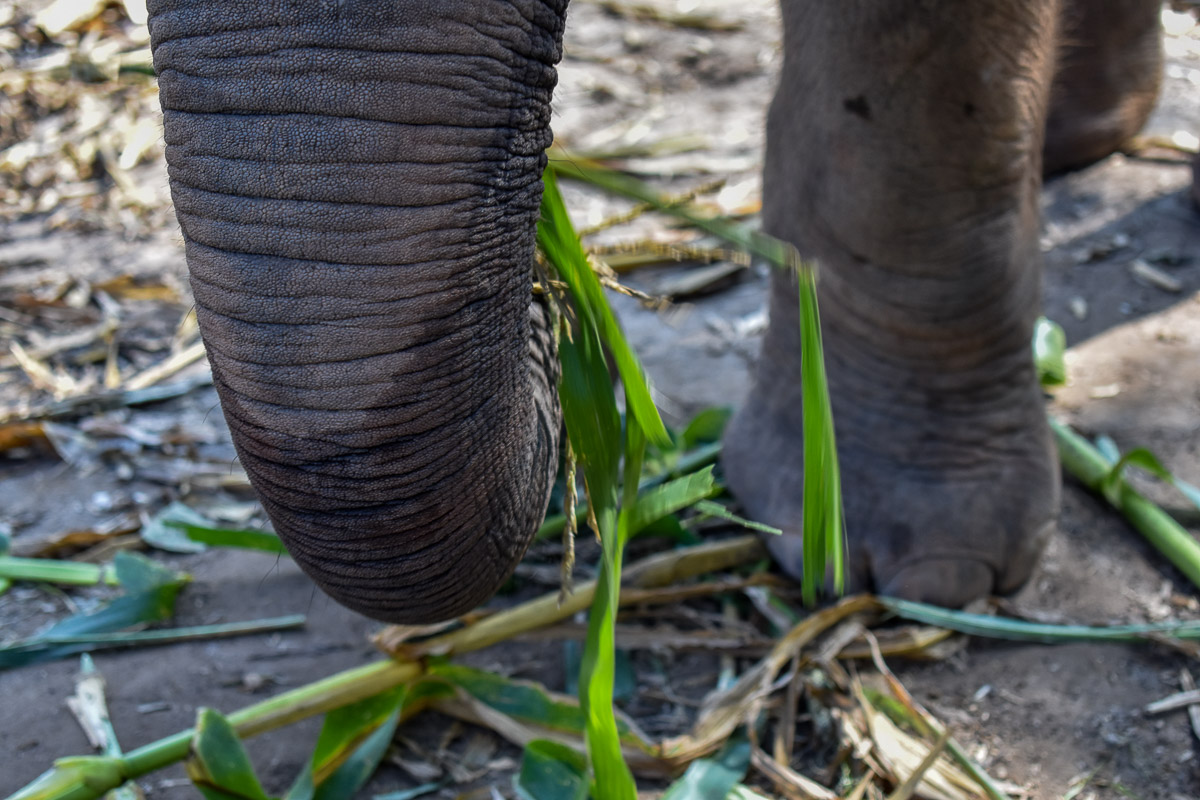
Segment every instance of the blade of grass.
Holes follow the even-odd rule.
[[[559,147],[551,151],[547,172],[558,178],[582,181],[614,194],[648,204],[658,211],[667,213],[781,267],[787,267],[789,244],[724,218],[705,215],[686,205],[675,204],[645,183],[633,177],[610,169],[593,160],[569,153]]]
[[[261,551],[277,555],[289,556],[281,541],[275,534],[262,531],[218,528],[181,521],[169,520],[163,523],[166,527],[182,530],[191,541],[210,546],[233,547]]]
[[[641,493],[634,502],[628,525],[630,531],[639,532],[650,524],[690,506],[712,495],[716,489],[712,474],[714,468],[710,466],[699,471],[674,480]]]
[[[611,702],[613,683],[613,630],[620,571],[620,543],[617,527],[617,473],[619,462],[620,421],[598,334],[591,320],[581,316],[573,337],[560,338],[561,381],[560,395],[567,431],[573,449],[584,468],[586,489],[601,541],[602,558],[580,677],[580,698],[587,722],[589,755],[596,780],[605,796],[631,800],[637,796],[632,777],[622,757]],[[627,417],[631,429],[637,426],[635,414]]]
[[[530,742],[525,748],[519,773],[513,777],[513,788],[520,800],[585,800],[588,796],[588,783],[586,775],[586,761],[583,756],[569,746],[549,740],[541,739]]]
[[[312,796],[313,800],[335,800],[339,798],[351,798],[374,773],[391,743],[408,697],[407,686],[398,686],[393,690],[364,700],[346,708],[336,709],[325,716],[325,721],[313,760],[311,776],[317,787]]]
[[[280,617],[233,623],[226,623],[144,631],[64,635],[44,634],[37,637],[36,646],[78,645],[87,646],[87,651],[154,644],[173,643],[183,641],[229,637],[255,633],[279,631],[304,626],[306,619],[303,615],[289,615]],[[24,646],[19,644],[9,646],[0,651],[19,650]]]
[[[844,589],[843,526],[841,488],[832,412],[824,366],[814,270],[797,266],[795,272],[799,285],[801,337],[801,385],[803,412],[803,538],[804,567],[802,578],[802,594],[806,604],[814,605],[824,583],[827,566],[831,567],[835,594],[841,595]]]
[[[739,525],[747,529],[774,535],[780,535],[784,532],[778,528],[743,518],[731,512],[724,506],[712,501],[702,500],[695,503],[693,507],[698,513],[710,515]]]
[[[1045,387],[1062,386],[1066,381],[1065,351],[1066,347],[1065,334],[1061,326],[1045,317],[1039,317],[1035,325],[1033,343],[1035,365],[1038,372],[1041,385]]]
[[[628,344],[604,296],[603,290],[574,231],[552,173],[548,172],[545,177],[541,219],[538,226],[537,241],[544,254],[570,289],[575,311],[579,314],[581,326],[587,319],[593,325],[614,359],[628,398],[628,407],[653,443],[665,447],[670,446],[671,442],[651,397],[644,373],[632,349]]]
[[[0,556],[0,578],[15,581],[45,582],[66,585],[96,585],[102,583],[116,585],[118,581],[114,570],[99,565],[55,559],[42,559]]]
[[[1148,640],[1152,635],[1166,636],[1189,640],[1200,639],[1200,621],[1186,621],[1110,626],[1093,626],[1046,624],[946,609],[931,605],[889,597],[877,597],[878,602],[889,611],[903,618],[976,636],[1052,644],[1085,641],[1127,642]]]
[[[1122,513],[1143,536],[1196,586],[1200,588],[1200,543],[1168,514],[1133,488],[1123,479],[1109,486],[1109,491],[1105,492],[1106,485],[1111,479],[1113,464],[1081,436],[1062,423],[1051,418],[1050,423],[1064,469],[1091,490],[1105,496],[1116,509]]]
[[[711,465],[719,455],[721,447],[719,442],[706,445],[681,457],[675,468],[668,473],[641,480],[638,503],[642,504],[642,499],[649,496],[650,491],[673,480],[690,487],[698,493],[700,484],[692,481],[703,480],[693,477],[703,472],[704,467]],[[566,516],[562,514],[547,516],[534,537],[538,541],[561,534],[566,524]],[[576,511],[576,522],[581,523],[586,519],[588,511],[586,506]],[[690,503],[674,510],[680,510]],[[776,528],[766,532],[776,532]],[[738,518],[730,521],[742,521]],[[672,488],[671,492],[680,491]],[[656,500],[647,502],[660,502]]]
[[[718,753],[711,758],[699,759],[689,765],[683,776],[668,788],[661,800],[706,800],[710,798],[724,798],[744,779],[750,763],[751,747],[749,740],[743,735],[736,735],[729,738]]]
[[[196,732],[190,747],[191,755],[185,764],[188,777],[207,800],[269,800],[255,774],[248,757],[233,727],[224,716],[210,708],[201,708],[197,715]]]
[[[91,649],[91,645],[60,643],[54,640],[70,637],[89,637],[94,634],[111,633],[136,625],[164,620],[173,615],[176,596],[188,579],[186,575],[179,575],[141,556],[122,551],[114,560],[113,568],[119,583],[130,593],[115,599],[99,610],[88,614],[78,614],[60,621],[42,633],[0,649],[0,670],[63,657]]]
[[[841,595],[844,587],[844,544],[840,476],[838,469],[836,445],[821,343],[814,266],[802,260],[792,245],[720,217],[707,216],[686,205],[674,204],[643,182],[560,149],[551,155],[547,174],[578,180],[644,203],[740,247],[795,275],[799,284],[802,345],[802,380],[804,445],[803,528],[805,566],[802,586],[805,603],[813,604],[826,579],[826,567],[830,570],[834,592]]]

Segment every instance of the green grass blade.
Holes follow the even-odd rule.
[[[1109,458],[1080,435],[1056,420],[1049,419],[1064,469],[1091,490],[1105,495],[1143,536],[1196,586],[1200,588],[1200,545],[1194,537],[1168,514],[1121,479],[1113,490],[1104,493],[1105,482],[1111,474],[1113,466]]]
[[[191,755],[185,764],[188,776],[207,800],[269,800],[256,776],[239,738],[227,719],[218,712],[208,708],[200,708],[197,717],[196,732],[191,744]]]
[[[840,595],[844,589],[843,526],[841,487],[833,419],[824,365],[814,270],[798,267],[795,273],[798,280],[801,335],[801,385],[803,409],[803,546],[804,562],[802,594],[806,603],[812,606],[823,587],[827,570],[832,572],[835,593]]]
[[[1065,334],[1061,326],[1045,317],[1039,317],[1035,325],[1033,341],[1034,360],[1041,385],[1045,387],[1062,386],[1066,381],[1066,370],[1065,359],[1066,343]]]
[[[671,446],[670,438],[654,404],[641,366],[623,334],[604,296],[603,290],[574,231],[560,193],[551,173],[547,173],[537,240],[544,254],[570,289],[574,307],[581,319],[590,318],[602,340],[613,357],[628,397],[629,408],[654,444],[665,447]]]
[[[177,574],[143,557],[128,553],[119,553],[113,564],[119,583],[131,593],[115,599],[99,610],[88,614],[77,614],[60,621],[42,633],[0,649],[0,670],[59,658],[94,649],[94,645],[85,643],[61,644],[55,640],[116,632],[135,625],[156,622],[170,618],[174,611],[176,596],[187,580],[186,576]]]
[[[164,521],[165,526],[183,531],[189,540],[209,546],[230,547],[260,551],[287,557],[288,553],[281,540],[275,534],[262,531],[219,528],[179,521]]]
[[[102,583],[117,584],[116,573],[99,565],[54,559],[42,559],[0,556],[0,578],[7,580],[51,583],[65,585],[96,585]]]
[[[96,787],[119,787],[125,780],[124,763],[119,757],[105,756],[72,756],[55,760],[54,765],[31,783],[9,796],[8,800],[92,800],[97,797]]]
[[[645,491],[635,499],[628,523],[630,534],[635,535],[650,524],[690,506],[712,495],[717,490],[712,473],[714,468],[710,466],[698,471]]]
[[[168,523],[181,523],[199,526],[212,526],[213,522],[182,502],[174,501],[155,514],[142,528],[139,534],[142,540],[152,547],[169,552],[182,553],[196,553],[204,551],[206,545],[191,539],[179,528]]]
[[[542,739],[529,742],[524,751],[520,771],[513,779],[513,788],[520,800],[585,800],[588,795],[588,783],[586,775],[586,761],[583,756],[569,746],[549,740]]]
[[[721,238],[797,275],[799,280],[802,339],[802,391],[804,407],[804,478],[803,547],[805,562],[802,592],[807,603],[814,603],[828,573],[832,577],[833,590],[840,594],[844,587],[844,523],[835,439],[821,344],[814,268],[800,259],[794,247],[782,241],[724,218],[707,216],[688,206],[671,202],[647,184],[591,161],[560,151],[552,156],[548,172],[560,177],[583,181],[613,193],[642,202]]]
[[[303,626],[307,619],[302,615],[288,615],[280,617],[248,621],[131,632],[96,633],[72,635],[41,634],[37,639],[38,646],[69,645],[85,645],[87,651],[154,644],[162,644],[201,639],[221,638],[255,633],[274,632]],[[16,650],[21,645],[12,645]]]
[[[450,778],[445,778],[439,781],[428,782],[409,789],[373,795],[373,800],[415,800],[438,791],[443,788],[450,782]]]
[[[620,419],[596,329],[582,315],[573,340],[563,335],[560,340],[561,379],[560,394],[568,435],[585,473],[587,491],[602,543],[602,559],[598,586],[589,621],[588,641],[581,669],[580,698],[585,715],[589,753],[595,778],[607,797],[631,800],[637,796],[632,777],[622,758],[611,703],[613,680],[613,651],[616,593],[619,583],[620,556],[616,522],[617,474],[619,463]],[[636,424],[634,415],[628,416],[632,426]]]
[[[772,237],[727,219],[705,215],[687,206],[674,203],[643,182],[633,177],[610,169],[596,162],[559,149],[552,152],[546,175],[585,182],[614,194],[645,203],[659,211],[669,214],[766,260],[780,267],[788,267],[790,245]]]
[[[701,445],[717,442],[721,440],[725,428],[732,414],[732,409],[728,407],[714,407],[705,409],[691,419],[680,435],[681,448],[685,450],[691,450]]]
[[[976,636],[1049,644],[1085,641],[1092,642],[1126,642],[1146,640],[1152,636],[1164,636],[1188,640],[1200,639],[1200,620],[1098,627],[1094,626],[1045,624],[946,609],[932,605],[888,597],[878,597],[878,601],[891,612],[906,619],[949,629]]]
[[[729,511],[725,506],[712,501],[702,500],[693,505],[697,512],[719,518],[739,525],[749,530],[774,535],[782,535],[783,531],[778,528],[743,518]]]
[[[623,758],[613,705],[616,670],[615,635],[623,548],[631,533],[629,525],[636,499],[637,483],[645,447],[645,438],[637,418],[630,414],[626,417],[624,511],[617,517],[615,529],[611,528],[615,509],[601,509],[607,521],[601,521],[602,558],[597,591],[589,616],[588,632],[580,672],[580,698],[586,721],[588,747],[599,800],[635,800],[637,793],[632,774]]]
[[[712,798],[725,798],[744,779],[750,764],[751,744],[743,733],[729,738],[717,754],[710,758],[699,759],[690,764],[682,777],[670,786],[662,796],[662,800],[708,800]]]
[[[352,797],[372,776],[382,761],[395,733],[401,714],[400,702],[393,710],[357,747],[343,763],[322,783],[318,786],[314,795],[314,800],[341,800]]]

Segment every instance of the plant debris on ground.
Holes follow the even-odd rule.
[[[181,759],[205,796],[267,797],[239,740],[311,714],[326,713],[318,742],[287,797],[348,796],[383,762],[410,774],[410,788],[390,796],[567,797],[610,796],[585,755],[596,727],[575,700],[541,684],[463,665],[455,657],[503,640],[580,642],[589,636],[581,614],[600,585],[613,605],[606,622],[617,648],[601,665],[607,694],[588,698],[616,712],[603,722],[640,788],[672,797],[1019,797],[1023,787],[986,775],[981,744],[957,735],[911,697],[887,666],[895,658],[954,659],[969,635],[1044,641],[1131,638],[1197,655],[1195,623],[1173,622],[1116,630],[947,612],[862,595],[807,613],[797,590],[769,574],[756,539],[710,539],[740,519],[704,468],[715,460],[723,412],[712,411],[681,430],[649,434],[642,479],[612,484],[613,513],[626,516],[629,556],[619,597],[614,590],[616,548],[603,553],[589,540],[585,497],[574,508],[562,497],[543,529],[548,539],[574,527],[580,539],[573,591],[563,591],[555,559],[566,547],[549,543],[518,571],[517,582],[546,594],[502,610],[476,611],[455,628],[434,631],[387,628],[376,641],[388,658],[240,709],[203,710],[192,730],[130,750],[107,719],[102,678],[86,656],[72,709],[100,756],[62,761],[55,786],[41,785],[26,796],[60,797],[84,780],[93,792]],[[244,529],[263,520],[217,418],[177,414],[165,401],[187,402],[210,384],[186,290],[169,276],[127,272],[97,280],[71,274],[70,264],[2,264],[24,270],[10,280],[0,271],[0,451],[14,463],[51,453],[80,476],[113,469],[135,490],[93,492],[88,500],[101,522],[34,540],[20,536],[23,519],[0,512],[0,589],[9,608],[36,606],[46,595],[74,608],[59,621],[31,630],[32,621],[0,632],[0,667],[109,647],[144,647],[196,636],[240,635],[301,625],[298,617],[257,620],[162,629],[185,585],[186,554],[217,545],[279,551],[268,531]],[[0,186],[5,196],[0,224],[37,224],[47,233],[110,230],[135,238],[172,224],[157,161],[162,155],[155,88],[137,2],[15,2],[0,12]],[[646,198],[628,212],[590,227],[605,238],[587,252],[600,284],[657,309],[720,287],[753,265],[744,249],[765,257],[771,245],[738,225],[759,208],[755,194],[707,179],[676,195]],[[1154,508],[1124,480],[1130,466],[1175,481],[1153,457],[1114,454],[1102,443],[1086,482],[1127,513]],[[665,26],[720,32],[740,26],[723,15],[604,1],[606,12]],[[613,228],[653,210],[682,212],[690,224],[655,238],[613,243]],[[1200,738],[1200,703],[1190,671],[1177,672],[1179,690],[1146,708],[1146,714],[1185,713]],[[651,292],[626,285],[631,271],[677,260],[703,266]],[[443,741],[414,741],[403,726],[429,710],[476,727],[447,729]],[[694,150],[695,141],[667,140],[588,156],[632,158]],[[1173,531],[1159,536],[1174,563],[1188,576],[1193,537]],[[1075,780],[1065,796],[1084,797],[1107,780],[1093,770]],[[693,674],[663,669],[663,653],[702,664]],[[521,747],[518,759],[503,755],[483,730]],[[1145,510],[1153,530],[1168,530],[1169,516]],[[629,448],[618,419],[613,447]],[[1043,373],[1061,379],[1061,358]],[[1164,282],[1142,267],[1143,280]]]

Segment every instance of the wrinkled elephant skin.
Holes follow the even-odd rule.
[[[262,3],[150,0],[150,31],[161,92],[171,185],[214,379],[243,464],[282,538],[300,565],[336,600],[377,618],[416,623],[455,616],[486,599],[513,570],[545,510],[558,459],[557,363],[546,310],[531,297],[530,265],[567,0],[284,0]],[[1058,480],[1028,342],[1039,302],[1038,199],[1045,136],[1047,166],[1068,167],[1104,156],[1140,127],[1158,89],[1157,2],[1081,3],[1062,12],[1051,0],[895,3],[786,0],[783,75],[768,117],[764,226],[822,262],[821,306],[844,477],[853,583],[951,605],[1021,584],[1055,522]],[[779,277],[771,289],[771,320],[754,390],[732,423],[724,460],[728,481],[752,515],[794,532],[799,522],[800,405],[795,286]],[[785,571],[799,573],[797,538],[789,533],[771,544]],[[1091,81],[1096,59],[1107,60],[1106,78]]]

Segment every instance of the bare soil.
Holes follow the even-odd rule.
[[[1067,329],[1071,384],[1058,392],[1050,410],[1090,433],[1111,435],[1122,448],[1149,446],[1175,473],[1200,484],[1200,217],[1189,200],[1190,172],[1177,154],[1162,150],[1163,160],[1121,156],[1046,183],[1045,311]],[[1033,798],[1059,798],[1082,777],[1090,778],[1077,797],[1200,798],[1200,758],[1185,711],[1149,717],[1145,705],[1177,690],[1190,658],[1157,645],[1022,645],[972,640],[954,656],[936,663],[893,665],[904,682],[994,774],[1027,787]],[[608,150],[681,136],[700,136],[700,150],[632,159],[628,165],[677,187],[727,175],[729,203],[757,196],[764,113],[779,57],[776,11],[770,0],[691,3],[701,27],[613,12],[611,4],[575,1],[557,99],[556,133],[577,150]],[[377,657],[366,638],[377,626],[332,604],[285,558],[213,550],[193,556],[156,556],[192,573],[193,581],[179,599],[178,625],[306,613],[303,631],[98,654],[114,724],[127,750],[190,726],[200,705],[228,711]],[[0,452],[0,522],[22,553],[69,532],[132,524],[175,498],[238,526],[263,524],[236,464],[212,389],[202,388],[167,403],[64,421],[62,436],[81,431],[91,438],[75,450],[34,445]],[[32,215],[0,217],[0,359],[13,341],[32,348],[38,329],[61,334],[100,321],[94,305],[44,307],[27,301],[68,279],[95,285],[122,275],[170,290],[148,300],[121,300],[120,362],[127,374],[163,359],[190,303],[178,235],[165,205],[163,164],[154,154],[132,173],[149,193],[140,212],[66,214],[55,204]],[[1059,531],[1030,584],[1011,601],[1023,614],[1086,623],[1131,622],[1200,616],[1196,590],[1098,500],[1068,481]],[[658,313],[619,297],[620,313],[654,380],[663,411],[674,423],[707,406],[736,404],[746,392],[748,371],[761,331],[765,268],[756,267]],[[70,659],[0,673],[0,794],[16,791],[61,756],[90,751],[66,706],[79,664]],[[481,776],[442,791],[446,797],[494,782],[520,753],[484,733],[432,715],[402,730],[396,758],[369,787],[375,792],[413,786],[450,767],[412,768],[438,744]],[[1200,33],[1170,35],[1165,96],[1146,133],[1200,132]],[[647,681],[630,707],[651,730],[681,729],[678,707],[662,701],[657,671],[698,697],[715,681],[716,659],[659,653],[638,657]],[[0,597],[0,642],[15,639],[99,598],[101,591],[59,592],[22,584]],[[250,751],[269,790],[282,792],[312,749],[318,723],[311,720],[251,741]],[[522,643],[476,654],[474,664],[564,687],[563,646]],[[0,371],[0,411],[49,400],[10,361]],[[597,222],[621,204],[574,187],[567,193],[580,225]],[[178,767],[140,782],[150,798],[195,797]],[[92,447],[121,425],[161,437],[125,451]],[[1129,267],[1140,258],[1179,282],[1178,292],[1139,282]],[[654,294],[680,278],[680,267],[635,275],[630,282]],[[670,242],[676,233],[659,221],[636,224],[642,234]],[[202,361],[183,374],[204,374]]]

